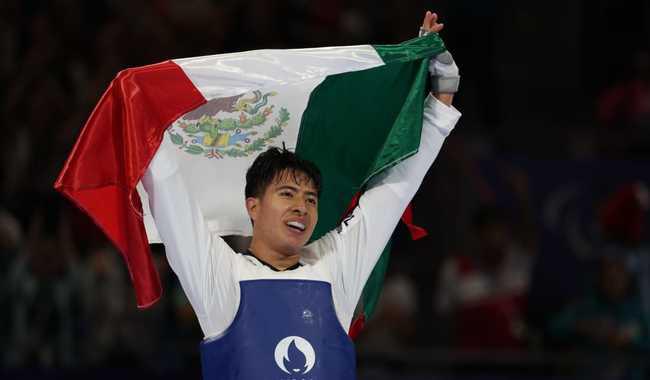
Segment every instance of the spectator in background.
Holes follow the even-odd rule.
[[[34,214],[25,246],[9,269],[7,288],[12,296],[9,320],[10,330],[8,345],[12,348],[5,352],[7,367],[70,368],[79,365],[80,351],[78,347],[80,319],[79,268],[70,245],[71,237],[67,222],[54,206],[51,211],[41,206]]]
[[[623,257],[602,256],[599,260],[598,276],[596,284],[587,294],[584,298],[571,304],[551,322],[551,336],[575,347],[607,351],[640,350],[646,351],[649,347],[648,333],[645,322],[647,317],[643,311],[640,300],[636,291],[632,274],[627,268]]]
[[[390,273],[390,269],[385,279],[382,291],[374,313],[362,331],[355,343],[358,352],[367,354],[388,353],[399,355],[410,351],[415,345],[415,338],[421,338],[418,334],[418,309],[416,285],[408,274],[399,270]],[[383,360],[365,362],[359,367],[359,378],[376,380],[409,379],[403,369],[402,365]],[[397,259],[405,252],[393,252],[393,258]],[[395,267],[398,263],[392,260],[390,267]]]
[[[637,52],[632,60],[632,66],[626,79],[605,89],[598,100],[597,116],[600,122],[606,129],[602,140],[606,153],[639,153],[644,154],[650,147],[650,97],[650,50],[642,50]]]
[[[524,311],[530,279],[531,254],[512,234],[513,229],[508,219],[501,210],[491,206],[483,206],[477,211],[474,222],[474,230],[477,240],[474,253],[449,257],[443,264],[435,306],[440,314],[449,317],[454,326],[453,342],[456,347],[463,350],[499,349],[508,350],[517,350],[523,348],[525,342]]]
[[[0,207],[0,308],[3,312],[0,315],[0,363],[3,363],[3,356],[9,351],[10,323],[11,319],[8,310],[11,310],[11,305],[12,295],[9,291],[9,283],[8,279],[9,273],[9,269],[16,258],[17,254],[23,243],[21,226],[11,213]]]
[[[622,357],[610,354],[623,353],[647,353],[650,348],[649,324],[650,304],[650,251],[644,244],[645,220],[648,207],[648,191],[644,184],[637,182],[620,185],[604,199],[599,208],[598,223],[604,242],[603,253],[598,260],[597,278],[583,297],[570,304],[550,321],[548,333],[551,342],[561,347],[581,349],[607,354],[613,360],[595,361],[581,369],[591,378],[641,378],[645,370],[634,363],[625,363]]]
[[[586,367],[582,368],[583,375],[597,379],[620,379],[643,378],[643,370],[638,361],[626,363],[624,357],[610,354],[623,353],[647,353],[650,346],[650,342],[647,327],[647,316],[643,310],[634,282],[632,274],[626,266],[624,256],[604,256],[599,259],[598,277],[595,286],[581,299],[571,304],[550,322],[550,336],[557,342],[566,347],[591,351],[597,353],[607,353],[605,357],[598,356],[598,360],[588,361]]]
[[[633,273],[636,277],[635,285],[637,288],[644,314],[650,316],[650,248],[647,241],[647,228],[646,224],[647,212],[650,207],[650,194],[645,184],[641,182],[635,182],[620,185],[604,200],[599,211],[599,224],[608,252],[613,252],[627,261],[627,267],[633,269]],[[650,323],[646,325],[646,330],[650,330]]]
[[[632,61],[633,65],[630,73],[630,77],[619,83],[605,89],[599,100],[598,117],[605,127],[620,129],[629,128],[643,128],[647,131],[650,126],[650,51],[646,50],[641,50],[636,53]]]
[[[124,328],[128,309],[132,308],[132,302],[128,295],[129,290],[126,275],[118,254],[113,248],[106,245],[100,245],[91,248],[85,261],[82,276],[83,286],[81,290],[83,298],[84,323],[86,332],[82,341],[85,365],[92,367],[99,367],[109,364],[123,364],[121,357],[128,356],[133,357],[132,353],[127,351],[123,342],[132,332]]]
[[[22,235],[22,230],[20,225],[16,218],[9,212],[2,207],[0,207],[0,275],[5,273],[10,262],[13,261],[13,254],[19,249],[23,242]],[[0,277],[5,279],[4,275]]]
[[[386,277],[374,316],[370,320],[360,336],[358,346],[362,350],[368,350],[385,349],[399,351],[413,346],[413,342],[417,329],[417,296],[416,287],[412,279],[404,273],[396,272]]]

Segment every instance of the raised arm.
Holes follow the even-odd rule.
[[[450,53],[447,51],[440,54],[430,61],[429,68],[432,81],[432,94],[443,103],[448,106],[452,105],[454,95],[458,90],[460,79],[459,71]],[[425,14],[422,25],[420,28],[419,36],[423,36],[432,33],[438,33],[444,28],[444,24],[438,22],[438,14],[427,11]]]
[[[450,133],[460,116],[457,110],[444,104],[430,95],[426,102],[420,147],[417,153],[372,180],[369,188],[361,197],[358,205],[350,217],[345,220],[337,230],[330,233],[344,252],[337,255],[339,271],[346,288],[346,296],[351,305],[355,304],[369,275],[392,234],[404,210],[418,189],[426,173],[438,154],[445,138]]]
[[[150,208],[163,243],[169,264],[179,279],[185,293],[193,307],[205,335],[210,336],[212,332],[222,330],[232,312],[234,290],[231,279],[234,254],[228,245],[217,235],[209,232],[200,209],[191,197],[176,163],[166,150],[164,142],[148,168],[143,179],[144,186],[149,196]]]
[[[366,281],[393,232],[404,210],[419,188],[426,173],[437,156],[445,139],[451,131],[460,117],[460,113],[451,105],[453,94],[457,91],[459,78],[458,70],[449,53],[444,54],[431,60],[429,68],[433,86],[432,94],[426,99],[420,147],[417,153],[373,179],[369,184],[368,190],[362,195],[355,210],[338,228],[327,235],[337,248],[336,262],[337,272],[344,287],[348,311],[353,310],[362,291]],[[437,15],[427,11],[420,33],[441,31],[443,25],[437,23]]]

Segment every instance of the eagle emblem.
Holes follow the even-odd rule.
[[[173,144],[188,154],[197,155],[202,155],[207,158],[246,157],[253,153],[262,151],[277,137],[281,135],[290,118],[289,112],[282,106],[274,116],[274,105],[269,103],[269,98],[278,95],[274,91],[263,93],[259,89],[251,92],[231,97],[213,99],[178,119],[167,131]]]

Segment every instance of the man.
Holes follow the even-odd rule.
[[[337,229],[306,246],[318,220],[319,170],[312,164],[302,160],[286,150],[272,149],[260,155],[247,172],[246,207],[253,225],[253,235],[249,251],[238,255],[217,235],[209,233],[199,209],[191,198],[173,162],[162,154],[157,154],[146,173],[143,181],[150,196],[150,206],[172,267],[177,275],[194,309],[205,336],[201,348],[204,379],[355,379],[355,350],[347,334],[356,305],[366,281],[407,205],[415,193],[446,137],[461,115],[450,104],[458,86],[458,70],[448,53],[443,53],[430,63],[435,93],[427,98],[419,152],[373,179],[354,210]],[[437,23],[437,14],[427,12],[420,33],[439,32],[444,25]]]

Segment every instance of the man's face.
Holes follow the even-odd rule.
[[[302,247],[306,244],[312,234],[318,219],[318,196],[313,184],[308,177],[301,173],[283,172],[267,187],[263,195],[259,198],[250,197],[246,201],[249,214],[254,223],[253,230],[254,238],[275,251],[282,254],[291,255],[297,254]]]

